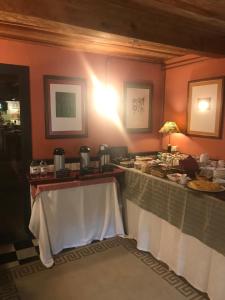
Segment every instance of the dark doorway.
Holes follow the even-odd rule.
[[[29,92],[29,68],[25,66],[21,66],[0,64],[0,243],[12,242],[27,239],[29,233],[28,228],[29,215],[30,213],[29,187],[26,176],[32,156],[31,141],[30,101]]]

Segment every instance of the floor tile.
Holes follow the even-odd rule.
[[[15,248],[13,244],[4,244],[0,245],[0,254],[10,253],[11,252],[15,252]]]
[[[38,256],[38,252],[37,254],[35,247],[29,247],[31,248],[20,249],[22,250],[17,250],[16,253],[18,260],[20,260],[25,259],[29,257]]]
[[[15,242],[14,245],[16,250],[18,250],[31,247],[33,246],[33,244],[31,240],[25,240],[27,241],[23,241]]]
[[[34,257],[29,257],[21,260],[20,259],[18,263],[21,265],[32,262],[39,260],[39,256],[32,256]]]
[[[12,252],[10,253],[1,254],[0,257],[0,264],[9,263],[7,262],[17,261],[17,259],[16,252]]]

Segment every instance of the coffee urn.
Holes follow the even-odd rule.
[[[80,149],[80,169],[81,173],[83,172],[87,172],[90,166],[90,149],[91,151],[90,147],[86,146],[81,146]]]
[[[106,171],[109,167],[110,159],[110,150],[108,145],[104,144],[100,145],[99,151],[99,155],[100,171],[102,172]]]
[[[63,148],[55,148],[53,153],[54,155],[54,164],[55,172],[59,170],[65,169],[65,152]]]

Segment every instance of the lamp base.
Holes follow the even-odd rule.
[[[172,146],[173,145],[169,144],[167,146],[167,152],[170,153],[171,153]]]

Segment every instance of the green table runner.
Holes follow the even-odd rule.
[[[202,192],[192,191],[182,186],[172,182],[146,174],[140,172],[129,168],[125,173],[125,185],[123,191],[123,198],[132,201],[140,207],[154,214],[180,229],[184,233],[193,236],[208,246],[225,255],[225,202]]]

